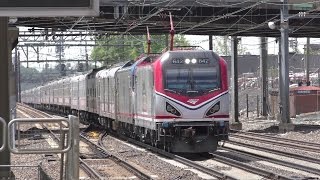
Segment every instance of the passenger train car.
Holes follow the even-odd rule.
[[[96,69],[84,74],[52,82],[40,87],[22,92],[22,102],[29,104],[36,105],[36,107],[65,114],[73,114],[79,116],[82,121],[98,124],[106,128],[142,141],[165,149],[174,152],[189,152],[194,153],[215,151],[219,141],[228,139],[229,119],[229,101],[227,71],[227,66],[225,61],[212,51],[198,50],[172,50],[160,55],[147,55],[140,58],[136,61],[131,61],[106,68]]]

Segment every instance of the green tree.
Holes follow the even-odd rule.
[[[135,59],[141,54],[147,52],[147,43],[146,36],[142,35],[134,35],[136,36],[128,35],[121,36],[104,36],[97,38],[96,43],[98,46],[94,48],[91,54],[91,60],[104,60],[106,64],[112,64],[118,62],[130,60]],[[151,35],[151,53],[160,53],[167,47],[166,43],[166,39],[170,40],[170,38],[165,35]],[[185,37],[180,35],[176,35],[174,39],[174,46],[190,46],[189,42],[185,38]]]
[[[30,68],[28,68],[21,65],[20,68],[20,72],[21,76],[20,77],[22,82],[35,82],[39,81],[39,71],[35,68],[28,67]]]
[[[216,37],[216,39],[214,41],[214,50],[217,54],[221,55],[230,56],[231,54],[231,42],[226,35],[222,37]],[[245,47],[244,48],[240,42],[238,44],[238,54],[240,55],[244,55],[246,53],[247,49]]]
[[[96,46],[93,50],[91,54],[91,59],[94,60],[104,60],[106,65],[107,64],[112,64],[116,62],[126,61],[132,59],[140,54],[143,49],[142,49],[138,47],[143,47],[143,42],[140,41],[142,37],[143,36],[134,36],[134,38],[131,37],[126,35],[122,35],[124,36],[103,36],[96,39],[96,44],[99,46]]]

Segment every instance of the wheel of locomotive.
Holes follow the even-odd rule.
[[[166,145],[166,149],[165,150],[170,153],[172,149],[171,148],[171,143],[169,143]]]
[[[151,144],[153,147],[157,147],[157,141],[155,137],[153,136],[151,136]]]

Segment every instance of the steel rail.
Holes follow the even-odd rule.
[[[285,176],[273,173],[274,172],[269,171],[259,168],[246,164],[242,162],[225,157],[213,153],[212,155],[214,156],[212,159],[231,166],[239,168],[252,173],[260,175],[264,177],[272,179],[285,180],[292,180],[292,178]]]
[[[194,168],[200,171],[213,176],[223,179],[237,179],[234,177],[232,177],[224,174],[218,171],[211,169],[210,169],[192,161],[182,157],[165,151],[143,143],[129,138],[128,141],[152,151],[160,154],[175,160],[179,162]],[[279,175],[269,171],[254,167],[241,162],[214,154],[214,159],[212,160],[216,160],[222,163],[227,164],[234,167],[245,170],[245,171],[249,172],[269,178],[273,179],[286,180],[292,179],[292,178],[285,176]]]
[[[106,155],[111,159],[117,164],[118,164],[134,174],[135,175],[140,179],[146,180],[153,179],[151,176],[143,172],[142,172],[138,169],[129,163],[126,162],[126,161],[119,157],[117,157],[108,153],[106,149],[102,146],[94,143],[94,142],[91,141],[82,134],[80,134],[80,138],[81,138],[87,142],[101,153]],[[101,137],[100,135],[99,141],[102,141],[102,139],[104,136],[103,134]]]
[[[88,175],[92,178],[99,179],[103,179],[103,177],[101,176],[92,168],[85,162],[83,161],[81,157],[79,159],[79,165],[85,172]],[[32,115],[32,117],[39,117],[37,116],[46,117],[52,117],[52,116],[46,113],[30,107],[26,106],[22,104],[18,104],[19,107],[23,109],[22,111],[24,111],[28,114]],[[50,130],[43,125],[41,126],[43,127],[49,131],[54,138],[56,142],[60,140],[54,133],[52,130]]]
[[[149,145],[135,140],[130,138],[128,138],[118,134],[116,135],[113,134],[112,136],[125,140],[131,143],[144,148],[150,151],[161,155],[176,161],[193,168],[198,170],[203,173],[216,177],[220,179],[230,180],[234,180],[238,178],[231,176],[230,176],[223,173],[217,170],[211,169],[207,167],[201,165],[197,163],[183,157],[167,152],[163,150]]]
[[[319,148],[307,146],[305,146],[297,144],[285,142],[281,142],[276,140],[263,139],[263,138],[256,137],[245,135],[236,134],[232,134],[231,136],[230,134],[230,138],[236,138],[261,142],[274,145],[279,145],[296,149],[301,149],[299,150],[307,151],[311,152],[320,153]]]
[[[17,104],[21,107],[26,110],[27,110],[26,114],[32,115],[33,118],[38,118],[38,116],[41,116],[41,118],[52,118],[53,116],[41,111],[24,105],[20,104]],[[42,127],[50,132],[53,137],[58,144],[60,141],[60,140],[56,134],[50,129],[48,128],[43,124],[41,124]],[[31,113],[33,114],[30,114]]]
[[[100,176],[98,172],[97,172],[92,168],[85,162],[80,158],[79,157],[79,161],[80,165],[85,172],[86,173],[92,178],[101,180],[104,179],[102,176]]]
[[[277,159],[272,157],[268,157],[263,155],[256,154],[251,152],[247,152],[245,151],[232,148],[228,147],[220,147],[220,149],[228,151],[238,155],[244,156],[255,159],[266,161],[276,164],[291,168],[300,170],[308,172],[313,174],[320,175],[320,169],[312,168],[314,167],[309,167],[298,164],[297,164],[290,162]]]
[[[317,147],[320,148],[320,144],[318,143],[314,143],[302,141],[289,139],[280,137],[277,137],[269,135],[262,134],[250,132],[244,132],[236,130],[231,130],[231,132],[234,132],[238,134],[243,134],[253,136],[260,137],[268,139],[276,140],[280,140],[284,142],[300,144],[300,145],[303,144],[307,146]],[[231,136],[233,135],[232,133]]]
[[[273,149],[266,148],[261,146],[257,146],[249,144],[247,144],[240,142],[232,141],[228,141],[227,144],[238,145],[236,146],[244,147],[261,151],[266,152],[273,154],[277,154],[278,155],[301,160],[318,164],[320,164],[320,159],[316,159],[311,157],[305,156],[298,154],[291,153],[289,152],[285,152]]]

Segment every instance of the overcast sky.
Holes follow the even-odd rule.
[[[259,55],[260,53],[260,49],[259,51],[260,45],[260,38],[258,37],[241,37],[241,42],[247,51],[254,55]],[[194,36],[188,35],[187,38],[191,44],[195,45],[199,45],[205,49],[209,49],[209,47],[208,36]],[[268,54],[278,54],[278,45],[275,38],[268,38]],[[302,53],[304,52],[303,48],[306,43],[306,38],[298,38],[298,48]],[[320,39],[312,38],[311,40],[311,44],[320,44]],[[214,40],[216,38],[213,38],[213,42]]]

